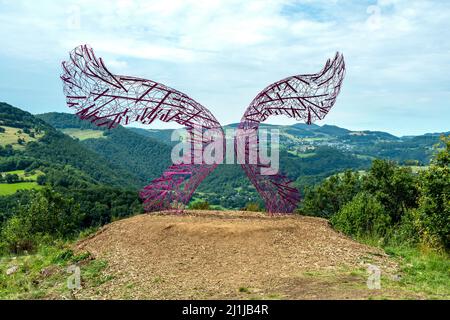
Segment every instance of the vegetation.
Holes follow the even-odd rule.
[[[39,184],[35,182],[24,182],[22,183],[21,183],[0,184],[0,196],[7,196],[15,194],[17,191],[22,190],[29,190],[38,189],[42,186],[37,185]]]
[[[89,139],[97,139],[104,138],[104,133],[100,130],[96,130],[88,129],[82,130],[75,128],[68,128],[70,129],[66,129],[60,130],[64,133],[68,135],[73,138],[78,139],[82,141]]]
[[[61,298],[70,299],[73,297],[72,292],[67,286],[68,272],[68,267],[72,265],[80,266],[81,276],[81,283],[83,288],[93,287],[113,279],[103,273],[107,265],[105,261],[99,260],[95,260],[88,254],[83,252],[77,253],[73,252],[68,243],[60,241],[51,246],[40,245],[35,254],[27,254],[19,256],[6,256],[0,259],[0,299],[24,299]],[[12,274],[8,275],[7,270],[16,270]]]
[[[170,162],[170,143],[165,142],[171,131],[157,131],[128,130],[122,127],[108,131],[66,114],[45,114],[38,118],[6,104],[0,103],[0,256],[19,255],[17,262],[22,266],[13,277],[5,277],[5,270],[14,262],[8,257],[0,262],[0,289],[0,297],[38,297],[42,295],[33,282],[42,281],[50,288],[54,282],[62,277],[63,268],[79,258],[68,251],[65,244],[76,239],[82,231],[95,229],[114,220],[143,212],[137,190],[151,179],[160,175]],[[437,294],[448,294],[450,233],[450,137],[444,138],[429,166],[429,145],[435,142],[436,136],[430,135],[400,139],[383,133],[365,132],[356,135],[339,127],[295,125],[284,129],[281,135],[280,165],[305,196],[298,213],[327,218],[336,229],[360,241],[381,246],[390,254],[398,258],[404,274],[401,283],[415,285],[418,291],[428,290]],[[239,165],[221,165],[200,186],[189,208],[205,210],[212,208],[242,209],[249,211],[264,211],[264,204]],[[300,138],[324,144],[316,147],[313,152],[301,152],[297,149]],[[53,264],[60,266],[56,274],[43,279],[39,272]],[[102,268],[101,262],[86,262],[94,280]],[[343,141],[356,148],[351,152],[326,145]],[[56,129],[63,130],[78,138],[74,139]],[[372,160],[374,158],[386,158],[391,160]]]
[[[314,188],[308,190],[300,212],[310,215],[315,215],[330,218],[333,225],[339,230],[356,238],[373,237],[383,238],[384,243],[410,244],[417,243],[424,244],[431,248],[446,250],[450,249],[449,241],[450,229],[450,177],[449,173],[450,161],[450,137],[442,137],[444,148],[439,150],[428,169],[415,174],[409,168],[401,167],[392,161],[375,160],[369,171],[364,175],[349,171],[342,175],[333,176]]]
[[[208,202],[206,201],[196,201],[198,202],[194,202],[189,205],[189,209],[196,210],[209,210],[210,208],[210,206]]]
[[[128,181],[133,181],[134,186],[141,187],[145,185],[151,180],[161,175],[164,170],[171,164],[170,158],[171,150],[169,146],[154,139],[140,135],[120,126],[111,130],[97,127],[89,122],[80,120],[74,115],[59,113],[46,113],[38,116],[42,119],[56,128],[60,129],[64,132],[81,140],[80,144],[104,158],[118,170],[120,174],[126,176]]]

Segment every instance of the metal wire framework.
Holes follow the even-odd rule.
[[[236,140],[244,141],[246,158],[250,156],[251,145],[244,135],[251,131],[257,131],[260,124],[271,116],[282,115],[311,124],[316,120],[323,120],[335,103],[340,92],[345,73],[345,64],[343,54],[336,53],[335,59],[327,61],[324,68],[317,74],[296,75],[279,81],[269,86],[256,96],[246,111],[240,123]],[[266,204],[266,208],[271,214],[284,213],[292,213],[297,206],[300,199],[299,191],[292,185],[292,181],[282,174],[270,175],[262,175],[260,170],[266,167],[258,156],[256,164],[245,163],[241,165],[249,178],[256,188]]]
[[[148,125],[158,119],[164,122],[175,122],[183,126],[188,130],[192,153],[184,156],[193,159],[195,150],[202,150],[209,140],[201,134],[203,130],[214,129],[223,132],[219,123],[210,111],[183,93],[159,83],[149,80],[127,76],[115,75],[108,70],[102,59],[95,56],[93,49],[85,44],[74,49],[70,54],[70,60],[62,63],[63,73],[61,77],[67,105],[75,110],[80,119],[87,120],[101,127],[113,128],[119,125],[125,125],[135,122]],[[165,171],[161,177],[153,181],[140,192],[146,211],[155,211],[187,204],[203,179],[216,168],[217,164],[208,165],[204,163],[195,164],[190,160],[189,164],[173,164]]]
[[[193,194],[202,181],[216,168],[218,164],[210,164],[194,162],[196,150],[203,151],[210,142],[210,136],[202,135],[204,131],[213,129],[223,136],[223,129],[210,111],[183,93],[154,81],[128,76],[114,75],[106,67],[102,59],[96,57],[92,48],[84,45],[76,48],[70,53],[70,60],[62,63],[63,71],[61,77],[68,107],[75,110],[80,119],[87,120],[101,127],[113,128],[119,125],[127,125],[134,122],[149,125],[158,119],[164,122],[175,122],[185,127],[188,132],[188,141],[192,146],[191,153],[183,155],[189,160],[179,164],[173,164],[158,178],[154,180],[140,192],[146,212],[183,207],[189,202]],[[343,56],[337,53],[334,60],[328,60],[323,70],[317,74],[293,76],[274,83],[262,91],[252,102],[246,111],[241,121],[235,143],[250,131],[257,131],[260,124],[273,115],[284,115],[309,124],[318,119],[323,119],[334,104],[339,93],[345,73],[345,65]],[[266,203],[267,210],[272,214],[292,213],[297,206],[300,196],[298,191],[286,176],[279,174],[269,176],[261,174],[260,170],[268,165],[261,163],[259,155],[257,164],[243,163],[242,167]],[[255,147],[259,152],[258,141],[255,146],[245,139],[245,159],[249,158],[250,151]]]

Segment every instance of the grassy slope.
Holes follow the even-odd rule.
[[[5,132],[1,133],[0,131],[0,144],[1,146],[12,145],[14,149],[24,149],[24,146],[18,144],[18,140],[19,138],[23,139],[26,143],[33,141],[35,141],[41,137],[42,137],[42,135],[38,135],[37,134],[35,138],[31,137],[27,134],[23,133],[19,133],[22,129],[5,126],[1,126],[5,129]]]
[[[81,141],[89,139],[92,139],[105,138],[103,132],[104,131],[88,129],[83,129],[69,128],[67,129],[62,129],[61,131],[66,134]]]
[[[2,196],[11,195],[15,193],[19,190],[24,190],[39,189],[43,186],[38,185],[36,182],[21,182],[23,183],[4,184],[0,184],[0,196]]]
[[[33,173],[35,174],[28,174],[23,170],[16,170],[14,171],[4,172],[0,173],[3,175],[10,174],[17,174],[19,177],[30,181],[28,182],[22,182],[10,184],[4,183],[0,183],[0,196],[11,195],[15,193],[19,190],[23,190],[40,189],[41,187],[35,182],[39,176],[44,174],[38,170]]]
[[[113,278],[110,276],[106,276],[102,274],[107,265],[105,261],[92,259],[89,254],[85,253],[74,254],[69,244],[63,243],[59,243],[52,246],[41,246],[37,252],[31,255],[13,256],[0,258],[0,299],[73,299],[73,292],[67,288],[67,282],[70,275],[67,271],[69,266],[74,265],[80,266],[82,277],[82,287],[84,288],[97,286]],[[6,274],[7,270],[13,267],[18,267],[17,271],[10,275]]]

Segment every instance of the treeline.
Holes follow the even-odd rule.
[[[34,129],[35,132],[40,133],[41,131],[48,130],[48,125],[43,121],[37,118],[32,115],[10,105],[2,102],[0,102],[0,125],[18,128],[27,129]]]
[[[86,229],[96,228],[120,218],[142,213],[142,205],[137,192],[105,187],[99,187],[75,190],[67,189],[54,189],[47,187],[41,190],[28,192],[21,191],[10,197],[0,197],[0,207],[6,211],[0,211],[0,254],[31,252],[41,244],[50,244],[57,240],[71,239]]]
[[[356,238],[378,238],[384,243],[397,243],[413,245],[420,243],[432,248],[450,250],[450,137],[442,138],[443,148],[439,149],[428,169],[415,175],[410,169],[398,166],[395,162],[382,160],[375,160],[367,173],[363,174],[351,171],[332,176],[313,188],[308,189],[299,212],[304,214],[328,218],[336,229]]]
[[[338,172],[351,168],[362,169],[367,169],[370,165],[370,161],[361,159],[333,148],[325,147],[317,148],[315,156],[304,158],[300,158],[283,150],[280,151],[280,173],[288,173],[289,177],[295,181],[295,185],[303,194],[306,187],[311,186]],[[200,197],[209,204],[231,209],[240,209],[244,208],[249,204],[257,203],[262,208],[264,208],[264,203],[254,187],[244,172],[240,165],[220,165],[213,173],[209,175],[199,187],[195,196]]]

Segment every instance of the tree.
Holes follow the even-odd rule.
[[[11,184],[16,183],[20,181],[19,176],[16,174],[6,174],[6,175],[5,179],[8,184]]]
[[[44,175],[39,175],[36,180],[37,184],[42,186],[43,184],[44,186],[47,180],[46,176]]]
[[[434,248],[441,248],[450,249],[450,136],[446,137],[442,137],[442,143],[445,147],[437,153],[432,161],[430,168],[421,174],[420,185],[421,196],[419,202],[419,207],[415,212],[414,221],[423,243]]]
[[[400,222],[402,215],[409,209],[416,208],[419,195],[417,176],[413,174],[410,168],[400,168],[395,162],[383,160],[374,160],[371,168],[363,183],[363,189],[377,198],[391,216],[393,223]]]
[[[331,219],[331,223],[336,229],[353,236],[357,237],[376,236],[384,236],[389,232],[391,225],[391,217],[386,212],[384,207],[376,198],[376,197],[366,192],[361,192],[356,195],[353,200],[345,204]]]
[[[313,188],[308,188],[306,191],[305,198],[299,212],[309,215],[324,217],[330,217],[338,212],[344,204],[350,201],[361,189],[361,178],[358,172],[353,172],[349,170],[344,173],[332,176],[325,180],[319,185]]]

